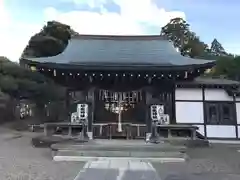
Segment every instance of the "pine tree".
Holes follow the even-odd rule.
[[[221,43],[219,43],[217,39],[214,39],[211,44],[211,50],[210,48],[211,53],[217,56],[222,56],[227,55],[227,54]]]

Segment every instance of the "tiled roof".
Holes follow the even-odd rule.
[[[114,66],[123,65],[129,66],[132,65],[137,65],[142,66],[146,65],[161,66],[177,66],[194,65],[198,65],[210,63],[213,63],[213,61],[198,59],[194,59],[187,57],[181,55],[173,46],[173,44],[163,37],[159,36],[113,36],[91,35],[79,35],[74,37],[69,41],[68,45],[64,51],[60,54],[52,57],[32,58],[24,58],[28,60],[45,63],[73,64],[74,65],[104,65],[102,64]]]
[[[208,85],[236,85],[240,86],[240,82],[228,79],[220,78],[210,78],[198,77],[197,79],[196,77],[193,83]]]
[[[196,78],[192,81],[183,81],[177,82],[177,84],[186,85],[201,85],[214,86],[218,85],[229,86],[236,86],[240,87],[240,83],[239,81],[229,80],[231,79],[219,78],[203,77],[198,77]]]

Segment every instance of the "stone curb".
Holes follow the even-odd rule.
[[[155,158],[149,157],[145,158],[129,157],[92,157],[70,156],[54,156],[53,159],[55,161],[64,161],[81,162],[93,161],[104,160],[123,160],[136,161],[153,162],[163,163],[180,162],[184,162],[187,160],[184,158],[170,158],[172,157],[166,158]]]

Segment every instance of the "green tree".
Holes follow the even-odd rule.
[[[9,95],[13,98],[18,99],[25,98],[33,100],[38,104],[43,104],[50,101],[57,101],[63,99],[65,95],[65,89],[55,84],[52,80],[45,77],[41,74],[37,72],[33,72],[20,66],[17,64],[10,61],[6,58],[4,57],[0,57],[0,89],[5,93]]]
[[[22,54],[22,57],[45,57],[54,56],[60,53],[64,50],[68,43],[69,39],[73,36],[77,34],[75,31],[70,28],[70,26],[54,21],[49,21],[42,29],[40,32],[31,37],[28,44],[24,50]]]
[[[218,76],[223,75],[228,75],[230,72],[234,65],[234,58],[224,57],[219,57],[216,63],[216,66],[214,68],[214,75]]]
[[[233,61],[233,65],[230,67],[232,67],[230,73],[229,71],[229,76],[230,78],[235,80],[240,81],[240,57],[235,57]]]
[[[217,39],[214,39],[211,44],[210,52],[216,56],[222,56],[227,55],[227,54],[221,43],[219,43]]]
[[[205,55],[208,49],[208,46],[203,42],[200,39],[194,32],[190,31],[190,26],[186,21],[181,18],[175,18],[171,20],[170,21],[167,25],[162,28],[161,33],[160,35],[165,36],[170,40],[171,40],[176,48],[178,48],[182,55],[186,56],[195,57],[201,57]]]
[[[216,65],[213,70],[212,73],[213,76],[220,76],[222,75],[230,79],[240,81],[240,57],[237,57],[235,58],[231,56],[222,56],[217,60]]]
[[[193,58],[195,57],[199,57],[204,56],[204,55],[207,51],[207,45],[205,43],[201,42],[199,37],[196,36],[195,33],[191,32],[190,31],[187,43],[185,43],[181,51],[182,53],[182,55],[187,55]]]
[[[12,96],[15,96],[18,89],[18,84],[15,83],[15,79],[11,76],[7,75],[1,75],[0,78],[0,84],[1,90],[4,92],[8,92],[6,93]]]
[[[184,45],[185,45],[189,38],[189,34],[190,32],[189,28],[189,24],[184,20],[181,18],[173,18],[175,19],[171,19],[169,23],[163,27],[162,27],[160,35],[165,36],[170,40],[173,42],[174,46],[180,50],[182,50]]]

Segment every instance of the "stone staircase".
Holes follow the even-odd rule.
[[[53,160],[58,161],[78,161],[101,160],[109,159],[126,160],[138,160],[152,162],[183,162],[187,159],[186,150],[186,146],[172,145],[168,143],[151,144],[147,144],[141,140],[94,140],[86,143],[69,142],[53,144],[51,147],[53,154]]]

